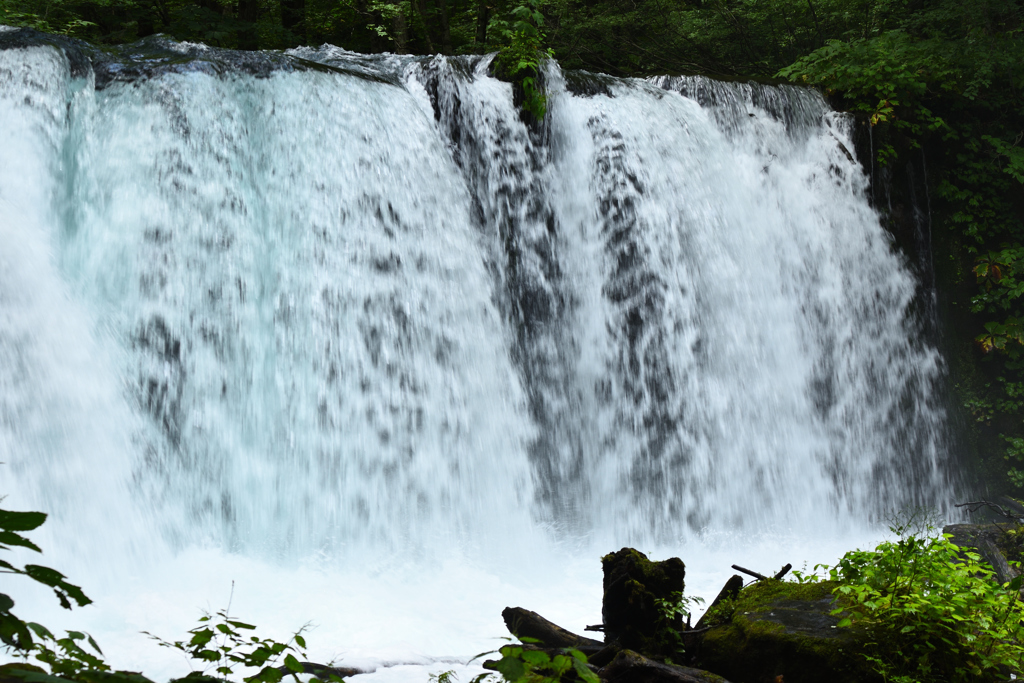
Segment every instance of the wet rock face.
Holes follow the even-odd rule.
[[[801,635],[821,639],[836,639],[844,633],[837,628],[840,618],[829,613],[834,609],[834,601],[829,596],[821,599],[811,600],[780,600],[770,603],[769,609],[744,615],[750,623],[763,622],[782,626],[781,632],[790,635]]]
[[[658,601],[678,601],[684,589],[685,565],[678,557],[659,562],[650,561],[643,553],[630,547],[602,557],[604,598],[602,611],[606,643],[617,643],[620,647],[632,649],[648,655],[659,655],[665,648],[666,637],[671,638],[669,631],[678,632],[683,627],[679,618],[670,619],[665,617]]]
[[[759,582],[742,590],[736,599],[717,608],[711,620],[715,625],[704,636],[696,659],[700,667],[740,683],[769,683],[781,675],[786,683],[873,683],[881,681],[862,655],[866,633],[856,628],[837,628],[841,617],[830,614],[836,606],[831,592],[834,583],[799,584],[768,580]]]

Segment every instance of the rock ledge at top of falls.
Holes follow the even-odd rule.
[[[265,78],[276,72],[319,71],[345,74],[372,81],[397,85],[400,81],[399,74],[384,61],[339,50],[333,52],[346,54],[350,59],[332,59],[330,65],[316,60],[317,51],[308,49],[286,51],[247,51],[210,47],[199,43],[179,42],[163,34],[152,35],[130,44],[99,47],[78,39],[41,32],[28,27],[0,32],[0,50],[50,47],[61,51],[68,60],[71,78],[87,78],[91,70],[95,77],[95,88],[101,90],[114,84],[158,77],[164,74],[194,72],[217,76],[236,74]]]

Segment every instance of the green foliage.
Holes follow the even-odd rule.
[[[976,424],[990,429],[996,425],[1015,426],[1024,410],[1024,381],[1015,381],[999,375],[994,382],[988,382],[981,386],[979,392],[963,392],[963,407]],[[1002,447],[1001,458],[1009,467],[1006,471],[1007,482],[1019,489],[1024,489],[1024,435],[1000,433],[996,445]],[[1016,338],[1006,339],[1009,334],[1019,335],[1019,329],[1008,329],[1000,324],[985,323],[986,333],[992,337],[982,339],[979,343],[999,347],[1010,344],[1019,344]],[[1006,355],[1019,360],[1019,350],[1011,347]]]
[[[866,656],[887,681],[903,683],[959,682],[1005,680],[1006,671],[1020,675],[1024,666],[1024,647],[1020,640],[1024,626],[1024,609],[1020,600],[1021,577],[1001,586],[995,582],[993,570],[982,562],[978,554],[959,548],[946,536],[928,538],[907,533],[907,524],[892,526],[899,540],[883,542],[871,551],[850,551],[834,567],[820,566],[831,580],[840,582],[835,592],[841,606],[832,613],[842,616],[839,627],[863,627],[870,636]],[[803,574],[797,580],[815,580]]]
[[[677,591],[672,593],[670,599],[654,599],[661,618],[660,632],[671,642],[665,643],[665,651],[671,651],[673,657],[678,657],[682,658],[685,654],[685,644],[682,633],[677,627],[690,617],[694,606],[704,604],[704,599],[696,596],[686,596]],[[671,664],[671,659],[666,660]]]
[[[49,630],[37,623],[30,623],[29,626],[38,638],[33,647],[33,656],[38,662],[48,665],[53,675],[75,678],[81,676],[85,672],[109,672],[112,668],[104,661],[102,651],[94,639],[87,633],[76,631],[67,631],[65,638],[57,638]],[[94,652],[89,652],[83,645],[87,645]]]
[[[429,674],[428,679],[430,683],[457,683],[458,677],[454,670],[447,670],[442,672]]]
[[[493,669],[500,673],[502,679],[507,683],[557,683],[578,678],[585,683],[599,683],[598,676],[588,667],[586,655],[574,648],[559,648],[553,657],[545,650],[528,648],[530,644],[537,642],[533,639],[524,637],[521,643],[511,643],[502,647],[496,652],[502,657],[493,663]],[[497,678],[492,674],[482,674],[471,683],[481,683]],[[476,656],[472,661],[480,657],[496,653],[492,650]]]
[[[681,621],[689,617],[695,606],[704,604],[704,599],[696,596],[685,596],[680,590],[672,593],[670,599],[655,599],[657,607],[664,620],[668,622],[672,622]]]
[[[53,590],[62,607],[71,610],[72,602],[82,607],[92,602],[80,588],[66,581],[64,575],[49,567],[31,564],[20,567],[0,558],[0,574],[11,574],[24,576]],[[25,622],[11,612],[16,602],[8,595],[0,592],[0,640],[5,648],[28,653],[34,646],[33,631],[41,637],[49,632],[37,624]],[[0,509],[0,550],[9,550],[13,547],[21,547],[40,553],[41,549],[21,533],[36,529],[45,522],[47,515],[40,512],[19,512]],[[84,636],[80,636],[70,641],[79,640]]]
[[[4,649],[26,659],[30,657],[47,666],[50,673],[41,673],[29,669],[8,671],[9,675],[20,677],[28,683],[61,683],[68,680],[96,683],[102,678],[105,683],[152,683],[145,678],[130,672],[115,672],[105,662],[100,647],[89,634],[78,631],[67,631],[65,637],[57,637],[41,624],[25,621],[13,614],[14,600],[5,594],[0,594],[0,640]],[[0,560],[0,573],[22,575],[52,589],[63,608],[71,609],[73,603],[83,607],[92,602],[78,586],[69,583],[61,573],[51,568],[37,565],[16,566],[5,560]],[[45,522],[47,515],[40,512],[17,512],[0,509],[0,550],[9,550],[13,547],[20,547],[41,553],[41,549],[21,533],[37,529]]]
[[[222,678],[235,675],[237,669],[256,669],[257,673],[241,678],[246,683],[279,683],[285,675],[289,675],[298,683],[298,675],[305,672],[299,658],[305,658],[305,640],[302,634],[304,628],[295,633],[287,643],[282,643],[269,638],[261,638],[253,633],[256,626],[230,618],[227,608],[212,615],[206,614],[199,619],[199,625],[189,631],[191,638],[186,641],[167,641],[151,634],[146,633],[161,645],[184,652],[192,660],[203,664],[203,674],[215,673]],[[327,680],[333,683],[340,683],[342,679],[335,675],[329,675]]]

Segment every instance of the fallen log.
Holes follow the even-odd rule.
[[[547,620],[535,612],[519,607],[507,607],[501,612],[508,631],[518,638],[526,637],[534,639],[544,646],[551,648],[575,648],[586,654],[603,649],[605,645],[603,642],[577,635]]]

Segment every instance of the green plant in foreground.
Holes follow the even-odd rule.
[[[586,655],[574,648],[562,648],[553,657],[545,650],[528,649],[529,645],[539,641],[523,636],[520,643],[511,643],[500,648],[495,652],[502,657],[494,663],[494,668],[507,683],[558,683],[567,678],[577,677],[585,683],[600,683],[597,675],[588,667]],[[474,679],[471,683],[483,683],[497,678],[494,674],[482,674]],[[491,651],[476,655],[471,661],[483,656],[496,653]]]
[[[432,673],[428,675],[428,679],[429,683],[457,683],[458,677],[454,670],[447,670],[437,673]],[[478,680],[482,677],[476,677],[478,678],[473,680]]]
[[[840,627],[864,627],[868,636],[866,655],[886,681],[902,683],[960,682],[1005,680],[1007,672],[1021,675],[1024,664],[1024,646],[1021,641],[1024,613],[1020,597],[1022,577],[1002,585],[995,582],[993,570],[976,554],[954,545],[948,535],[931,538],[908,534],[905,524],[891,527],[899,540],[880,543],[873,551],[851,550],[834,566],[819,565],[839,586],[834,590],[840,606],[832,613],[841,616]],[[797,580],[813,580],[806,574]]]
[[[200,624],[189,631],[191,638],[187,641],[167,641],[151,634],[145,633],[162,646],[185,652],[192,660],[204,663],[204,674],[214,673],[221,677],[233,676],[238,668],[258,669],[257,673],[242,678],[245,683],[277,683],[288,674],[298,683],[298,675],[304,673],[304,667],[297,656],[305,658],[305,640],[302,635],[305,627],[296,632],[288,642],[284,643],[252,634],[256,626],[229,617],[229,608],[219,611],[214,615],[206,614],[199,619]],[[332,683],[341,683],[342,679],[337,675],[329,674],[326,679]],[[275,666],[280,660],[281,666]]]
[[[0,558],[0,574],[11,574],[24,576],[53,590],[63,608],[71,609],[73,602],[81,607],[92,602],[80,588],[68,582],[62,573],[48,567],[31,564],[20,567]],[[5,648],[27,653],[35,644],[34,636],[53,639],[46,629],[31,622],[25,622],[11,612],[16,602],[8,595],[0,592],[0,640]],[[41,549],[22,534],[37,528],[45,522],[47,515],[41,512],[19,512],[0,509],[0,550],[10,550],[14,547],[22,547],[40,553]],[[72,643],[87,638],[84,634],[76,634],[74,638],[69,633]]]
[[[303,665],[296,656],[305,657],[305,641],[300,628],[286,644],[253,635],[256,626],[230,618],[227,608],[212,615],[207,614],[200,618],[200,625],[189,631],[191,638],[187,641],[167,641],[147,633],[163,646],[177,649],[205,665],[203,674],[211,672],[220,677],[230,676],[239,668],[257,669],[257,673],[241,678],[246,683],[279,683],[285,675],[290,675],[298,682],[298,674],[304,673]],[[153,683],[137,673],[112,670],[104,660],[100,647],[89,634],[77,631],[67,631],[65,637],[58,637],[38,623],[25,621],[13,614],[14,599],[0,592],[0,642],[4,649],[48,667],[49,673],[27,668],[5,672],[31,683],[58,683],[69,680],[98,683]],[[82,607],[91,603],[80,587],[70,584],[61,573],[50,568],[31,564],[19,567],[0,559],[0,573],[22,575],[53,589],[62,606],[70,610],[73,602]],[[22,547],[41,553],[41,549],[21,533],[36,529],[45,522],[47,514],[39,512],[17,512],[0,509],[0,550]],[[343,683],[342,677],[329,673],[325,678],[309,678],[310,683]]]

